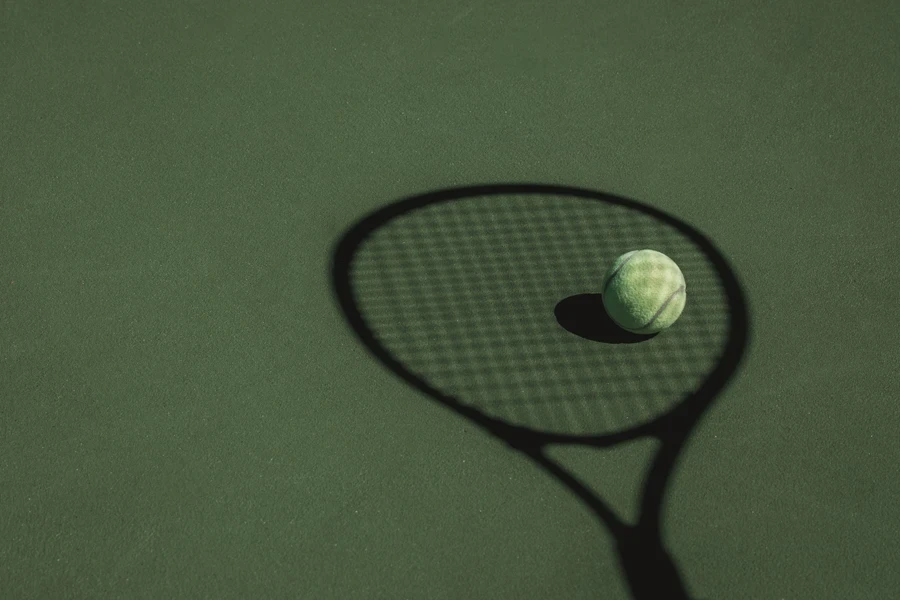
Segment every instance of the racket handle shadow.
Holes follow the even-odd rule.
[[[660,544],[658,536],[644,532],[636,528],[631,528],[628,532],[617,536],[617,547],[620,559],[620,563],[634,600],[693,600],[688,594],[678,570],[672,558]]]

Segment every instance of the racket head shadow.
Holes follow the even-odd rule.
[[[735,371],[747,338],[746,306],[738,282],[724,258],[705,236],[681,221],[657,209],[632,200],[582,188],[537,184],[503,184],[446,189],[405,199],[371,213],[349,230],[335,247],[332,269],[334,290],[343,313],[364,345],[388,368],[421,392],[492,430],[534,431],[553,441],[575,440],[611,443],[648,434],[661,435],[689,427]],[[687,304],[678,322],[660,334],[645,337],[615,329],[603,311],[598,292],[606,269],[620,253],[646,247],[666,253],[681,267],[687,282]]]

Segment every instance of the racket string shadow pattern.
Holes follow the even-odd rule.
[[[668,482],[689,433],[737,369],[748,341],[748,319],[743,293],[727,262],[706,237],[682,222],[658,210],[633,201],[585,189],[534,184],[505,184],[443,190],[402,200],[364,218],[341,238],[333,255],[333,283],[337,301],[358,338],[380,362],[417,390],[474,422],[526,455],[583,501],[615,537],[623,573],[634,598],[689,598],[683,579],[661,541],[660,515]],[[666,253],[681,267],[687,282],[687,304],[678,323],[658,335],[637,335],[619,329],[605,316],[598,291],[605,269],[619,254],[647,247]],[[643,484],[638,523],[629,526],[577,477],[546,456],[545,448],[558,443],[603,448],[645,436],[660,440]]]

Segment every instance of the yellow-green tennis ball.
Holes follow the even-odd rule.
[[[617,258],[604,277],[602,299],[605,309],[612,320],[623,329],[634,333],[647,334],[656,333],[671,326],[680,316],[686,303],[686,283],[682,272],[676,263],[666,255],[653,250],[646,249],[628,252]]]

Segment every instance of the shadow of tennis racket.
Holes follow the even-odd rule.
[[[661,539],[661,507],[676,460],[692,429],[736,370],[748,341],[747,307],[739,283],[724,258],[704,235],[660,210],[626,199],[584,189],[540,184],[505,184],[448,189],[408,198],[366,216],[342,237],[333,254],[333,287],[342,311],[363,344],[390,370],[417,389],[469,419],[528,456],[580,498],[606,526],[616,540],[621,567],[635,600],[690,598],[682,577]],[[667,254],[681,267],[687,282],[687,304],[677,324],[656,336],[637,336],[617,329],[603,312],[597,291],[606,267],[621,253],[649,247]],[[642,437],[660,441],[642,486],[639,516],[635,524],[625,523],[596,493],[545,453],[549,445],[579,445],[602,448]]]

